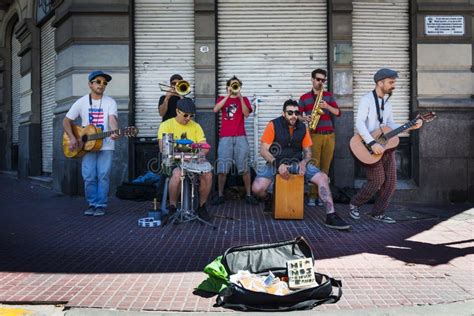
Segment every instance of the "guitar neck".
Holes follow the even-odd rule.
[[[414,119],[410,121],[391,131],[386,134],[385,133],[385,138],[388,139],[389,139],[401,133],[416,124],[417,118],[414,118]]]
[[[105,132],[101,132],[96,134],[90,135],[88,135],[87,140],[96,140],[105,138],[110,136],[114,133],[120,134],[122,133],[122,129],[115,129],[117,130],[113,130]]]

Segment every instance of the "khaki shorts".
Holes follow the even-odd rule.
[[[217,173],[226,174],[230,171],[232,164],[235,164],[239,174],[243,174],[248,171],[249,155],[250,150],[248,142],[246,136],[234,136],[230,137],[224,137],[220,138],[219,142],[218,151],[218,158],[216,162],[216,167]]]

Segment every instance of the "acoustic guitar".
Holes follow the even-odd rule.
[[[436,112],[428,112],[426,113],[417,115],[414,119],[393,130],[387,126],[383,126],[372,133],[371,134],[375,141],[383,146],[385,150],[396,148],[400,141],[397,135],[415,125],[417,120],[421,119],[425,122],[429,122],[436,118]],[[365,165],[371,165],[376,163],[382,158],[383,154],[375,154],[370,147],[358,133],[350,139],[350,149],[355,158]]]
[[[91,152],[99,151],[101,148],[103,143],[103,139],[110,136],[114,133],[119,135],[123,135],[129,137],[135,137],[138,133],[138,129],[135,127],[128,127],[120,129],[104,132],[99,128],[92,124],[85,127],[78,126],[72,124],[72,131],[77,140],[82,140],[83,146],[74,150],[70,150],[70,141],[68,136],[66,132],[63,133],[62,146],[64,155],[68,158],[79,158],[83,157],[86,153]]]

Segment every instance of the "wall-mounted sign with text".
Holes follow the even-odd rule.
[[[425,35],[433,35],[440,36],[438,35],[447,36],[461,36],[465,34],[464,17],[462,16],[425,16]]]

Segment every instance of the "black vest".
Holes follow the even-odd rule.
[[[306,132],[306,125],[297,119],[297,122],[292,136],[290,137],[289,126],[285,118],[282,116],[273,120],[272,120],[275,132],[275,137],[274,141],[270,147],[270,152],[276,159],[276,166],[277,168],[283,163],[287,164],[298,163],[302,160],[302,142]]]

